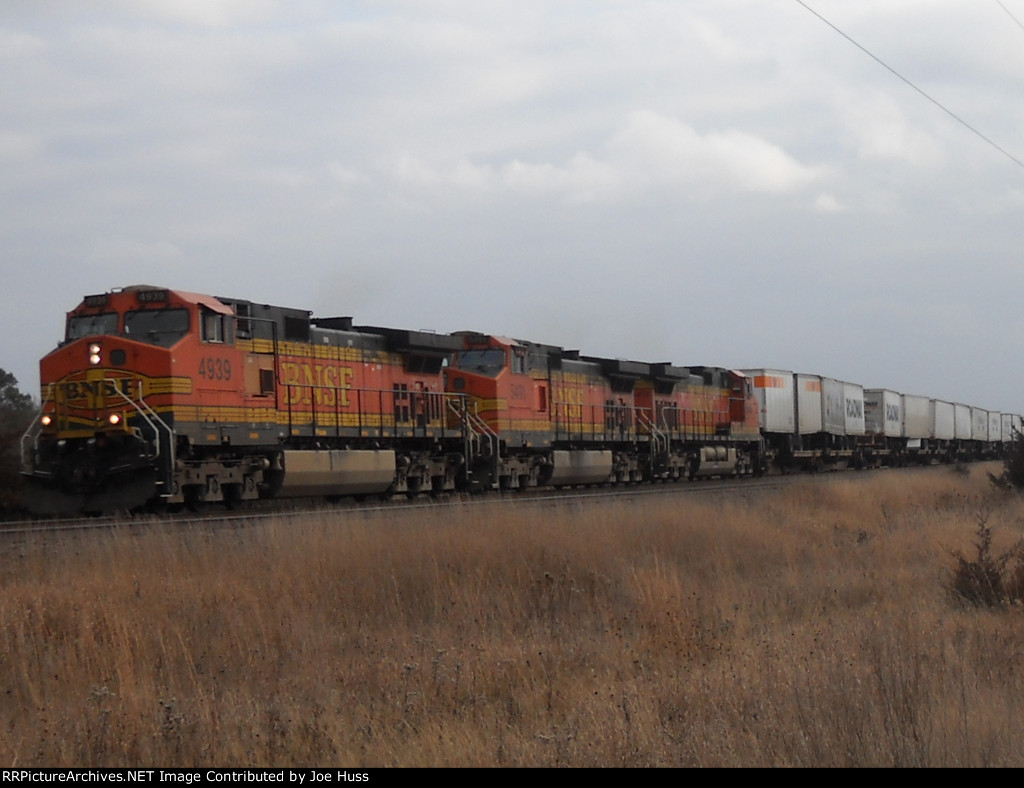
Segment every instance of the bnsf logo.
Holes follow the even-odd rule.
[[[95,401],[101,398],[113,398],[120,399],[119,393],[129,394],[131,390],[132,378],[124,378],[117,381],[110,380],[88,381],[73,381],[60,384],[60,389],[66,401],[70,403],[81,401]]]

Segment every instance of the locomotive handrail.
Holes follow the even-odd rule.
[[[715,426],[722,419],[716,418],[716,414],[728,414],[724,411],[714,412],[710,414],[706,411],[695,408],[681,408],[676,405],[667,405],[661,408],[660,415],[664,430],[669,437],[680,436],[683,440],[696,439],[713,441],[722,439]],[[670,424],[667,414],[674,414]],[[689,415],[689,420],[685,419]]]
[[[660,454],[666,457],[669,455],[671,440],[668,434],[660,429],[649,415],[647,409],[643,408],[637,408],[637,420],[639,424],[647,429],[649,434],[652,446],[651,455]]]
[[[489,457],[493,465],[493,477],[496,481],[499,475],[500,461],[499,453],[500,440],[498,435],[483,418],[469,409],[469,403],[465,395],[457,395],[447,400],[449,409],[465,426],[464,432],[465,457],[470,466],[475,458],[484,454],[480,449],[483,438],[489,443]],[[456,408],[457,403],[462,406]]]
[[[432,437],[427,430],[438,429],[442,438],[447,437],[448,426],[444,414],[444,402],[462,396],[442,391],[426,390],[405,390],[368,388],[300,382],[281,383],[287,393],[286,400],[289,430],[306,423],[297,421],[296,414],[309,416],[309,426],[315,436],[317,429],[333,427],[335,437],[342,437],[343,416],[353,416],[358,420],[354,427],[361,433],[370,430],[376,430],[378,437],[399,437],[400,430],[411,430],[414,437]],[[409,419],[399,419],[392,413],[391,424],[387,424],[385,404],[391,397],[390,408],[394,408],[400,398],[409,398]],[[296,407],[292,391],[307,391],[311,394],[308,409]],[[333,403],[317,405],[316,390],[333,393]],[[340,403],[342,391],[346,396],[354,396],[354,410],[344,412]],[[367,412],[365,406],[367,396],[376,397],[378,408],[377,413]],[[318,425],[317,417],[324,414],[334,415],[334,424]],[[423,412],[419,412],[410,404],[414,402],[427,403],[429,407]],[[368,416],[376,416],[377,424],[363,420]],[[414,423],[414,417],[427,416],[421,424]],[[422,434],[416,435],[417,430],[422,430]]]
[[[637,426],[641,426],[638,414],[643,408],[637,405],[619,404],[582,404],[559,400],[553,400],[551,404],[554,417],[554,426],[556,439],[564,430],[566,439],[573,440],[574,432],[582,442],[589,435],[591,440],[599,439],[617,441],[631,440],[635,442],[642,437]],[[585,410],[589,415],[589,422],[585,415]]]
[[[646,435],[657,450],[663,444],[670,447],[672,439],[719,441],[728,439],[728,435],[721,434],[717,425],[728,417],[726,411],[707,412],[698,408],[682,408],[675,405],[660,408],[658,424],[648,415],[651,408],[637,405],[582,404],[553,399],[554,428],[556,437],[564,436],[567,440],[637,440]],[[632,413],[633,417],[621,418],[626,413]],[[675,414],[670,420],[668,414]]]
[[[164,470],[165,476],[164,480],[165,492],[161,495],[166,496],[173,495],[173,477],[175,461],[175,449],[172,429],[145,400],[143,394],[143,380],[138,380],[139,397],[138,401],[134,400],[117,385],[117,380],[107,377],[103,382],[110,382],[114,391],[138,412],[144,421],[153,429],[154,437],[154,459],[161,457],[160,427],[166,430],[168,438],[168,451]]]
[[[41,418],[45,401],[41,406],[21,438],[20,443],[22,473],[31,473],[34,469],[33,457],[34,451],[38,446],[37,441],[42,429]],[[31,448],[26,448],[27,442],[31,442]]]

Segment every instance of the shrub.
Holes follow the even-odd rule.
[[[1019,542],[1008,550],[996,555],[992,545],[993,530],[988,524],[988,514],[980,514],[978,518],[978,526],[975,532],[975,558],[971,560],[958,550],[953,553],[957,563],[953,576],[952,585],[954,594],[962,600],[976,606],[1001,607],[1020,600],[1024,587],[1024,542]]]
[[[1019,431],[1015,431],[1014,437],[1003,459],[1004,467],[1002,474],[997,477],[990,473],[989,477],[994,485],[1004,490],[1024,490],[1024,438]]]

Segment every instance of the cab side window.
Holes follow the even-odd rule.
[[[201,308],[201,337],[202,341],[210,343],[231,344],[233,338],[231,334],[231,322],[227,316],[205,308]]]

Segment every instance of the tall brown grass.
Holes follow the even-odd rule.
[[[1021,536],[1021,498],[992,488],[982,468],[965,477],[933,468],[925,472],[882,472],[811,479],[782,491],[733,499],[681,497],[604,505],[434,506],[413,515],[340,513],[218,530],[161,524],[4,543],[0,569],[0,764],[7,766],[221,765],[278,766],[1024,766],[1024,619],[1019,608],[983,609],[962,605],[951,591],[952,551],[967,550],[982,513],[998,541],[1013,542]]]

